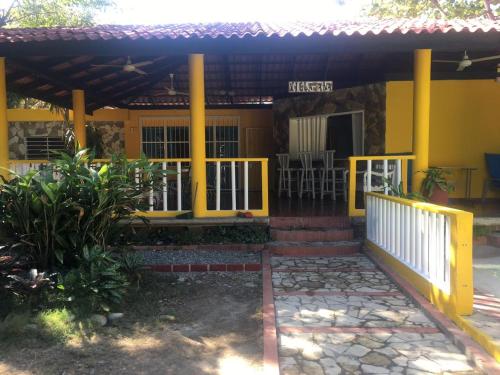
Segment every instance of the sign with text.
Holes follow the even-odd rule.
[[[289,81],[288,86],[288,93],[316,93],[333,92],[333,81]]]

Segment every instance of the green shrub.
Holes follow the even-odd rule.
[[[98,246],[90,247],[85,246],[82,251],[82,256],[78,258],[79,264],[78,268],[69,271],[63,278],[58,287],[62,290],[68,302],[75,310],[86,313],[99,312],[109,312],[113,306],[119,305],[122,301],[127,289],[128,282],[125,276],[120,270],[120,263],[112,257],[111,253]]]
[[[124,252],[118,259],[119,264],[120,264],[119,268],[127,277],[130,282],[139,282],[142,278],[142,272],[144,269],[144,257],[140,253],[134,252]]]
[[[75,257],[80,254],[83,246],[97,244],[105,248],[112,233],[120,221],[130,218],[137,209],[144,209],[147,203],[144,197],[145,193],[161,184],[162,173],[159,165],[150,163],[145,159],[129,161],[124,157],[113,156],[111,162],[99,168],[93,168],[93,155],[83,149],[72,156],[62,153],[41,170],[33,170],[22,176],[18,175],[11,180],[0,185],[0,225],[9,243],[15,244],[35,261],[38,269],[45,270],[61,263],[70,266],[74,264]],[[139,184],[134,180],[137,169],[141,171]]]

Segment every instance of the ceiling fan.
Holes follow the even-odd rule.
[[[473,63],[492,60],[500,59],[500,55],[489,56],[480,58],[472,59],[468,58],[467,51],[464,51],[464,55],[462,59],[463,60],[433,60],[433,62],[440,63],[451,63],[458,64],[457,69],[457,71],[462,71],[468,67],[470,67]]]
[[[153,61],[144,61],[136,63],[132,63],[130,56],[127,56],[127,60],[126,60],[125,64],[92,64],[93,67],[106,67],[119,68],[123,71],[128,73],[133,72],[143,75],[144,75],[148,74],[140,68],[148,65],[153,64]]]
[[[170,86],[165,86],[163,87],[167,90],[167,94],[170,96],[183,95],[189,95],[188,93],[177,91],[174,87],[174,73],[170,73],[169,75],[170,79]]]

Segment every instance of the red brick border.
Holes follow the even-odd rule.
[[[429,319],[434,322],[445,335],[466,354],[468,358],[474,362],[477,366],[489,374],[500,374],[500,364],[492,357],[477,343],[469,336],[459,328],[450,320],[421,295],[418,292],[412,285],[394,272],[377,258],[365,250],[365,253],[380,269],[386,273],[389,277],[418,307],[422,309]]]
[[[318,267],[314,268],[310,267],[309,268],[305,267],[291,267],[287,268],[273,268],[273,272],[281,272],[285,273],[290,272],[380,272],[380,270],[376,268],[358,267],[360,268],[350,267],[340,268],[334,269],[336,268]]]
[[[285,291],[287,292],[281,291],[277,291],[273,293],[276,296],[347,296],[364,296],[383,297],[400,296],[403,294],[400,292],[353,292],[331,291]]]
[[[262,271],[263,293],[263,360],[263,375],[280,375],[279,365],[278,344],[276,321],[276,316],[274,303],[272,277],[272,271],[270,263],[270,255],[268,251],[264,251],[262,259]]]
[[[196,245],[132,245],[131,248],[138,251],[157,251],[180,250],[206,250],[229,251],[243,251],[241,252],[249,251],[254,252],[263,251],[265,247],[265,244],[198,244]]]
[[[260,263],[245,263],[241,264],[165,264],[149,265],[145,267],[151,271],[158,272],[208,272],[210,271],[215,272],[219,271],[220,272],[245,272],[260,271],[262,267]]]
[[[405,333],[433,334],[442,332],[438,328],[430,327],[354,327],[304,327],[282,326],[278,329],[280,333],[300,334],[301,333],[317,333],[334,334],[343,333],[366,334],[390,333],[392,334]]]

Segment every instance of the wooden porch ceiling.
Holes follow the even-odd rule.
[[[142,68],[147,74],[128,73],[115,68],[93,66],[103,64],[124,64],[127,56],[80,55],[76,56],[27,56],[15,55],[6,59],[8,89],[23,95],[36,98],[65,107],[71,108],[71,89],[85,89],[87,112],[106,106],[125,108],[161,108],[184,107],[188,105],[188,97],[184,95],[169,96],[166,87],[170,86],[169,73],[175,73],[174,86],[177,91],[188,92],[188,77],[187,54],[177,55],[131,55],[132,62],[151,60],[152,64]],[[390,80],[412,79],[413,54],[411,49],[406,51],[358,51],[338,50],[331,53],[256,53],[252,54],[236,53],[207,54],[205,60],[205,81],[207,105],[216,107],[233,106],[253,106],[270,104],[274,99],[287,96],[288,80],[333,80],[335,88],[339,88]],[[433,64],[433,79],[452,79],[495,78],[497,60],[474,64],[464,72],[455,72],[456,66],[452,64]],[[439,51],[434,53],[433,58],[459,60],[464,52],[458,49],[454,51]],[[468,53],[471,58],[499,54],[498,50],[482,50],[469,49]]]

